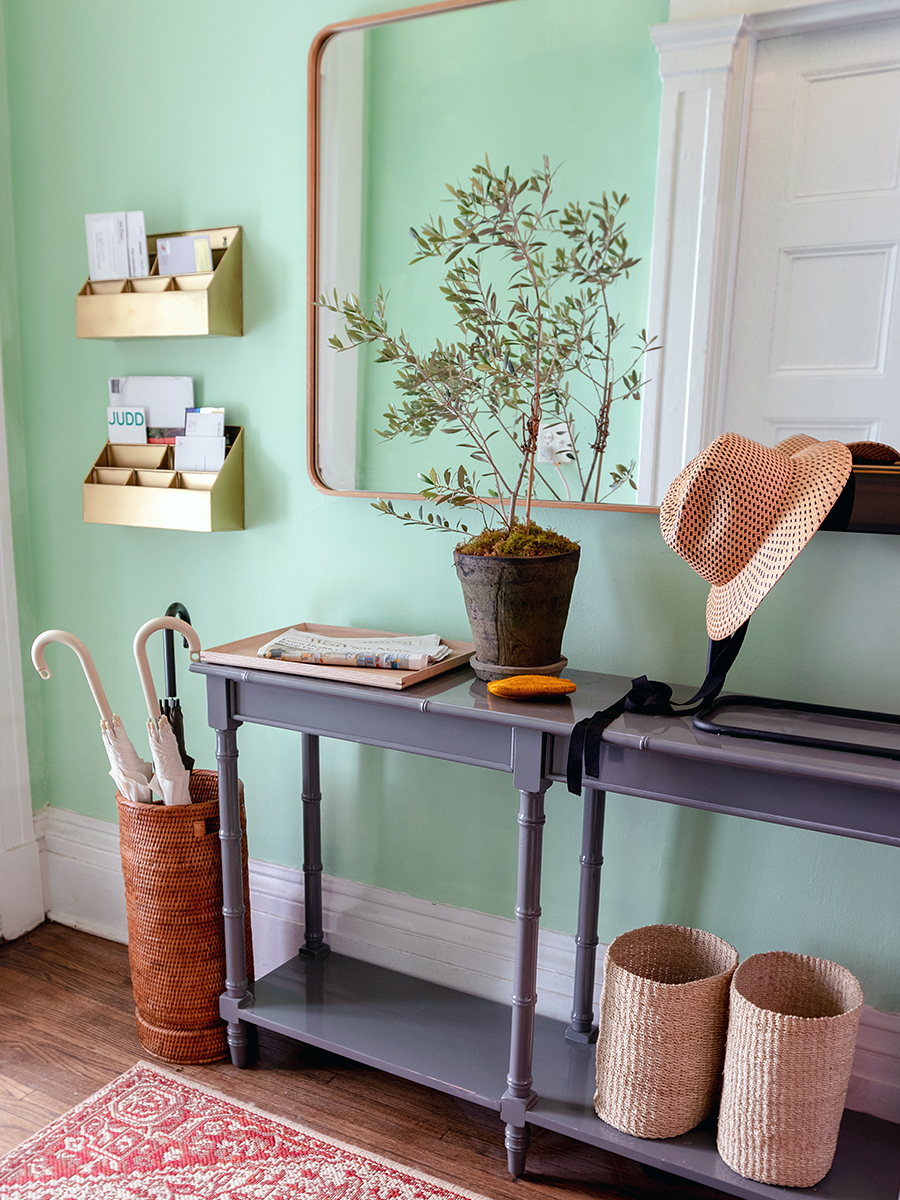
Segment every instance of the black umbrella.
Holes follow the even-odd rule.
[[[166,716],[174,733],[182,762],[186,770],[192,770],[195,760],[186,754],[184,742],[183,714],[177,692],[174,645],[175,636],[172,629],[164,629],[164,664],[166,695],[159,703],[161,713]],[[165,613],[166,617],[177,617],[191,625],[189,613],[183,604],[176,602],[169,606]],[[183,638],[183,646],[189,649],[189,642]]]

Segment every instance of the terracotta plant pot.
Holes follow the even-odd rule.
[[[580,554],[579,548],[565,554],[520,558],[454,554],[456,569],[461,584],[476,651],[471,664],[479,678],[489,680],[520,674],[560,674],[568,662],[561,654],[562,640]]]

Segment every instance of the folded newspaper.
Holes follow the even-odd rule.
[[[340,666],[363,667],[402,670],[421,670],[450,656],[453,652],[450,646],[442,644],[438,634],[404,637],[335,638],[291,628],[259,648],[256,656],[293,662]]]

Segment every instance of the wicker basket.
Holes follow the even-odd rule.
[[[227,1056],[226,1025],[219,1015],[218,1000],[225,987],[225,969],[217,772],[194,769],[190,780],[191,806],[166,806],[132,803],[117,792],[121,854],[126,897],[130,960],[138,1035],[144,1050],[167,1062],[199,1064],[217,1061]],[[245,897],[249,894],[246,831],[241,786],[242,853]],[[249,978],[253,978],[249,904],[244,921]]]
[[[710,933],[679,926],[654,925],[623,934],[611,943],[606,953],[597,1047],[597,1088],[594,1099],[596,1115],[622,1132],[646,1138],[665,1138],[679,1135],[694,1127],[711,1111],[719,1092],[727,1026],[728,987],[739,956],[732,946]]]
[[[859,982],[847,969],[828,961],[783,951],[751,956],[738,969],[733,978],[723,1093],[719,1122],[718,1149],[724,1161],[739,1174],[752,1180],[781,1186],[812,1187],[826,1175],[833,1161],[851,1070],[863,996]]]

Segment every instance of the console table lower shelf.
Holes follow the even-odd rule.
[[[220,1002],[221,1016],[229,1022],[245,1021],[495,1110],[501,1110],[498,1082],[506,1078],[511,1007],[334,953],[315,958],[295,957],[253,985],[253,1002],[247,1005],[223,995]],[[592,1109],[595,1046],[565,1040],[566,1024],[538,1016],[535,1022],[533,1069],[537,1100],[528,1113],[528,1122],[740,1197],[773,1199],[812,1195],[833,1200],[897,1200],[900,1184],[896,1124],[846,1110],[834,1164],[825,1179],[813,1189],[778,1188],[743,1179],[724,1164],[715,1148],[715,1122],[707,1122],[682,1137],[660,1140],[639,1139],[619,1132],[598,1119]]]

